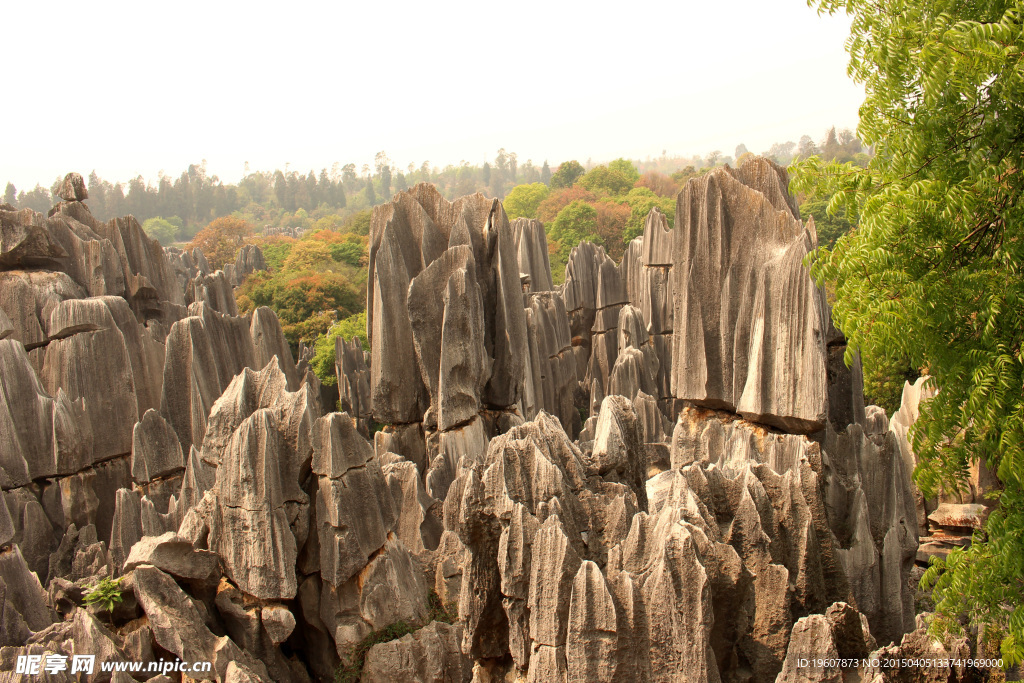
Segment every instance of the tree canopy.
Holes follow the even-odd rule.
[[[157,239],[162,246],[168,246],[176,241],[178,234],[182,227],[182,222],[180,218],[176,216],[166,218],[159,216],[144,220],[142,226],[143,230],[149,237]]]
[[[996,470],[1000,482],[999,503],[968,550],[956,550],[928,570],[924,582],[932,585],[937,614],[931,626],[936,633],[961,630],[961,615],[1001,638],[1005,662],[1024,659],[1024,321],[1024,109],[1024,3],[995,0],[887,0],[882,8],[867,0],[809,0],[820,12],[852,14],[849,74],[866,88],[858,133],[877,152],[866,168],[812,158],[796,163],[796,189],[831,194],[830,210],[844,209],[858,226],[834,245],[813,254],[813,274],[836,285],[835,318],[854,349],[879,358],[907,358],[916,367],[927,369],[940,393],[924,405],[912,435],[919,462],[914,478],[927,497],[965,482],[970,464],[981,459]]]
[[[513,219],[521,217],[536,218],[538,208],[541,202],[548,197],[550,191],[547,185],[539,182],[529,184],[519,185],[513,188],[504,199],[503,204],[508,218]]]
[[[226,216],[213,220],[193,238],[189,248],[200,248],[213,268],[220,268],[227,263],[233,263],[239,250],[246,238],[252,234],[253,226],[245,220],[231,216]]]
[[[573,186],[580,177],[586,172],[583,166],[576,160],[562,162],[551,177],[550,184],[551,188],[567,188]]]

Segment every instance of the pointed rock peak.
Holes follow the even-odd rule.
[[[65,201],[81,201],[88,198],[88,192],[83,178],[79,173],[71,172],[65,176],[58,189],[57,194]]]

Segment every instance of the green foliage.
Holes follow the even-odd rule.
[[[102,579],[87,592],[85,593],[83,601],[85,605],[98,605],[108,612],[112,612],[116,605],[123,601],[122,590],[120,587],[121,578],[113,579],[108,577]]]
[[[366,338],[367,315],[365,309],[331,325],[325,334],[320,335],[313,344],[314,356],[311,362],[311,368],[323,384],[333,386],[338,382],[335,372],[335,340],[339,337],[346,341],[355,337],[359,338],[364,349],[370,351],[369,343]]]
[[[801,219],[806,221],[813,216],[819,244],[830,249],[834,246],[839,237],[846,234],[852,230],[853,226],[847,217],[847,207],[843,206],[837,207],[834,213],[830,213],[827,209],[831,198],[827,196],[816,195],[809,198],[799,207]]]
[[[877,151],[866,168],[811,158],[795,164],[797,190],[831,196],[829,209],[845,208],[858,227],[812,256],[814,276],[836,284],[835,317],[851,344],[867,357],[902,359],[931,373],[940,393],[925,404],[912,435],[919,462],[914,478],[926,496],[964,484],[971,463],[983,458],[1000,479],[999,505],[968,550],[956,550],[930,568],[922,581],[932,586],[937,610],[932,632],[959,631],[961,615],[980,627],[1001,630],[1003,660],[1012,663],[1024,660],[1024,459],[1024,275],[1024,107],[1024,68],[1024,5],[1018,0],[965,3],[954,0],[893,0],[881,11],[869,0],[810,0],[822,12],[852,14],[849,74],[865,87],[867,98],[860,110],[860,137]]]
[[[277,236],[269,239],[256,240],[255,243],[259,246],[270,269],[277,271],[282,269],[286,260],[297,241],[294,238]]]
[[[609,162],[608,167],[610,172],[621,176],[630,182],[630,187],[640,179],[640,174],[631,161],[621,158]]]
[[[615,196],[627,194],[641,176],[629,160],[618,159],[605,166],[601,165],[594,168],[579,179],[579,184],[586,189],[600,196]]]
[[[550,184],[550,188],[567,188],[572,187],[585,172],[584,167],[576,160],[562,162],[551,177]]]
[[[580,200],[575,200],[562,209],[548,227],[547,234],[549,241],[557,242],[562,264],[566,261],[571,249],[584,240],[603,245],[603,241],[597,233],[597,210],[592,206]]]
[[[503,200],[503,205],[509,220],[521,217],[536,218],[538,208],[541,202],[548,197],[550,191],[547,185],[540,182],[515,186]]]
[[[865,403],[869,405],[873,404],[884,408],[886,412],[890,416],[900,408],[904,384],[909,381],[913,384],[921,375],[910,363],[906,358],[884,356],[876,358],[868,357],[863,360],[864,392]]]
[[[173,216],[169,218],[157,217],[146,219],[142,224],[143,231],[150,237],[158,240],[162,246],[168,246],[174,243],[177,238],[178,232],[182,226],[182,222],[180,218]]]
[[[330,214],[322,217],[313,222],[312,227],[312,231],[327,230],[337,231],[341,230],[345,223],[345,219],[336,214]]]
[[[333,261],[330,247],[325,241],[304,239],[297,242],[291,250],[284,262],[284,271],[299,271],[306,270],[319,272],[326,269]]]
[[[366,209],[353,214],[347,221],[344,226],[344,231],[364,236],[369,236],[370,224],[372,216],[372,210]]]
[[[260,306],[268,306],[278,314],[285,337],[295,347],[300,340],[310,345],[320,335],[326,332],[337,317],[348,317],[364,309],[365,280],[357,284],[357,278],[365,278],[365,274],[337,263],[338,271],[313,272],[308,270],[252,273],[236,291],[240,311],[249,312]]]
[[[330,244],[329,251],[332,260],[344,263],[354,267],[359,267],[366,252],[364,245],[359,241],[345,241],[345,242]]]
[[[670,228],[674,227],[674,221],[676,202],[674,197],[660,197],[651,190],[645,187],[638,187],[631,189],[624,199],[630,208],[630,216],[626,222],[622,237],[622,243],[627,244],[635,238],[643,233],[643,229],[646,218],[652,208],[657,207],[665,214]]]

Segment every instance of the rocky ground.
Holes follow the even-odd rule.
[[[801,223],[782,168],[756,157],[737,170],[722,167],[688,183],[678,197],[675,227],[656,209],[617,265],[600,247],[584,242],[571,252],[563,286],[553,288],[544,229],[536,220],[508,220],[500,202],[476,194],[450,202],[424,183],[375,208],[370,233],[367,355],[357,341],[337,342],[337,395],[310,373],[304,348],[296,364],[272,310],[239,316],[231,287],[266,263],[255,247],[214,271],[201,253],[161,249],[131,217],[100,223],[89,214],[82,177],[70,173],[49,216],[0,205],[0,679],[15,681],[18,656],[93,654],[108,660],[212,662],[199,681],[363,681],[721,681],[968,680],[968,669],[894,670],[842,664],[883,655],[897,659],[973,654],[968,640],[940,644],[924,635],[913,578],[921,534],[944,521],[978,519],[919,499],[909,479],[914,460],[906,435],[922,396],[910,388],[894,420],[863,401],[860,367],[842,363],[845,342],[802,262],[817,241],[812,221]],[[128,674],[95,672],[82,680],[132,680]],[[174,672],[138,680],[193,680]],[[78,680],[60,670],[39,679]]]

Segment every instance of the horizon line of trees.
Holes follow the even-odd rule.
[[[251,171],[246,163],[246,175],[236,184],[225,183],[207,172],[206,161],[191,165],[177,177],[161,174],[156,183],[148,183],[140,176],[125,182],[109,182],[92,170],[87,179],[89,209],[100,221],[131,213],[142,223],[153,218],[168,219],[175,227],[174,240],[187,241],[212,220],[233,214],[258,226],[311,227],[316,220],[332,214],[345,218],[389,200],[391,196],[421,182],[434,183],[448,200],[478,191],[502,199],[517,185],[540,183],[550,187],[559,170],[586,173],[597,167],[590,158],[584,164],[572,159],[552,168],[546,159],[539,167],[530,159],[520,163],[517,154],[501,148],[493,160],[474,166],[465,161],[440,168],[427,161],[400,168],[382,151],[376,155],[373,166],[335,163],[329,168],[302,173],[291,170]],[[855,134],[847,129],[837,132],[833,126],[819,144],[806,134],[797,142],[776,143],[762,154],[784,165],[815,154],[846,162],[865,154]],[[631,161],[641,175],[652,172],[671,175],[689,167],[698,170],[736,162],[749,151],[740,143],[732,157],[718,150],[691,157],[661,155],[654,159]],[[7,182],[2,200],[18,209],[28,208],[45,214],[59,199],[55,193],[62,179],[57,177],[48,189],[38,183],[34,189],[18,191],[13,183]],[[165,229],[161,236],[167,240],[169,230]]]

